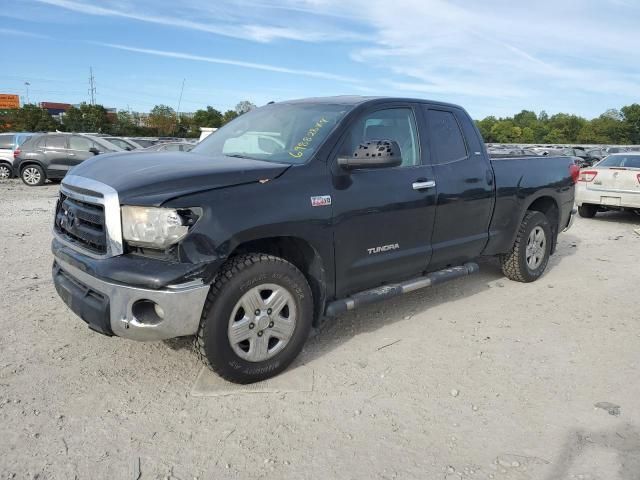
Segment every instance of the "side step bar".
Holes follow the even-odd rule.
[[[331,317],[358,308],[358,307],[394,297],[420,289],[433,286],[442,283],[464,276],[467,276],[478,272],[479,268],[478,263],[470,262],[460,266],[449,268],[434,272],[400,283],[386,285],[354,294],[346,298],[333,301],[328,304],[325,310],[325,315]]]

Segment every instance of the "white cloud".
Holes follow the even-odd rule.
[[[5,28],[0,28],[0,34],[27,37],[33,38],[50,39],[51,37],[41,34],[20,30]]]
[[[97,45],[120,50],[151,55],[165,57],[210,63],[228,65],[239,67],[273,72],[304,76],[347,83],[358,82],[353,78],[320,71],[306,70],[288,68],[275,65],[249,62],[241,60],[220,58],[196,55],[187,53],[134,47],[125,45],[95,42],[91,42]]]

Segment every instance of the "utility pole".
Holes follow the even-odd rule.
[[[184,87],[186,79],[184,77],[183,80],[179,97],[178,105],[176,111],[176,118],[175,131],[177,131],[177,128],[179,120],[180,110]]]
[[[27,81],[24,82],[24,83],[26,91],[26,96],[27,102],[25,103],[30,104],[29,93],[29,89],[30,83]]]
[[[91,105],[95,105],[95,98],[96,94],[95,79],[92,71],[92,67],[90,67],[89,88],[88,92],[90,97],[90,103]]]

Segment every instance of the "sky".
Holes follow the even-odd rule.
[[[224,110],[232,108],[243,99],[259,105],[293,98],[350,94],[396,96],[446,101],[463,105],[474,118],[511,115],[521,110],[575,113],[592,119],[608,109],[640,102],[640,0],[538,0],[534,2],[503,0],[187,0],[18,0],[0,11],[0,50],[5,61],[0,72],[0,93],[16,93],[26,98],[26,81],[31,102],[51,101],[77,103],[89,100],[89,68],[94,70],[97,102],[106,106],[145,112],[157,104],[166,104],[185,113],[209,106]]]

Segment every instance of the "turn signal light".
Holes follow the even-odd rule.
[[[597,171],[592,171],[586,170],[588,171],[581,171],[579,176],[578,181],[585,182],[592,182],[596,177],[598,173]]]
[[[575,184],[578,180],[579,175],[580,171],[579,167],[575,164],[574,165],[573,163],[569,165],[570,176],[571,175],[573,183]]]

